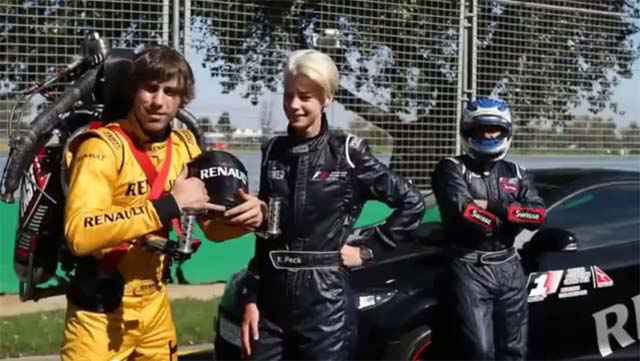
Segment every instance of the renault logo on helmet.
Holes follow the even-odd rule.
[[[237,168],[233,168],[225,166],[216,166],[200,170],[200,179],[204,180],[205,179],[223,176],[231,176],[241,181],[245,184],[249,183],[248,182],[247,175]]]

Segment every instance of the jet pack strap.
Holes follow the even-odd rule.
[[[150,200],[158,199],[163,193],[164,186],[169,173],[172,157],[172,147],[173,143],[170,135],[167,141],[166,154],[163,164],[161,166],[160,172],[157,172],[150,159],[147,153],[139,149],[134,143],[127,133],[120,126],[110,126],[109,128],[119,133],[127,142],[137,161],[145,173],[149,182],[152,186],[149,196]],[[180,221],[175,217],[172,221],[172,225],[176,233],[181,236],[183,232]]]
[[[151,186],[151,190],[149,195],[149,199],[152,200],[158,199],[163,192],[168,175],[172,159],[172,139],[170,136],[167,141],[166,152],[165,158],[162,164],[159,173],[153,165],[150,158],[147,153],[137,147],[127,133],[120,126],[109,126],[108,128],[120,134],[127,142],[131,151],[144,172]]]
[[[148,154],[144,151],[138,148],[126,131],[119,126],[113,125],[109,125],[107,128],[121,135],[126,141],[136,160],[144,172],[151,186],[150,192],[148,198],[152,200],[158,199],[164,192],[164,187],[168,177],[172,159],[172,148],[173,144],[171,136],[168,138],[164,160],[160,167],[159,171],[154,167]],[[128,250],[130,244],[123,243],[112,248],[104,257],[100,263],[100,267],[104,270],[115,271],[120,261]],[[183,234],[182,227],[178,219],[172,219],[172,225],[175,232],[180,236]],[[166,230],[164,232],[166,237]]]
[[[89,122],[88,129],[92,130],[100,128],[103,125],[101,121],[97,120],[93,120]]]

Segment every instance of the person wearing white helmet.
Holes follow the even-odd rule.
[[[526,336],[528,320],[526,278],[513,244],[516,236],[523,228],[535,229],[545,221],[545,207],[524,168],[513,162],[504,160],[510,147],[513,134],[511,115],[508,104],[502,100],[494,98],[477,98],[467,104],[464,110],[461,128],[461,136],[466,146],[465,154],[441,160],[437,165],[432,177],[432,186],[441,214],[449,246],[450,261],[444,276],[443,305],[447,305],[452,312],[462,339],[463,358],[470,359],[524,359],[526,355]]]
[[[510,111],[507,103],[501,100],[493,98],[479,98],[475,101],[471,102],[464,108],[461,132],[462,137],[468,148],[468,154],[472,157],[478,160],[495,161],[503,159],[506,155],[510,147],[513,133],[512,130],[512,123]]]

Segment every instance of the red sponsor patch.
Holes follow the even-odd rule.
[[[510,206],[507,211],[508,215],[508,220],[515,223],[543,223],[545,218],[545,208],[531,208],[516,206]]]
[[[463,217],[476,224],[481,226],[488,231],[494,231],[496,227],[496,217],[492,213],[482,209],[473,203],[471,203],[464,209]]]
[[[500,177],[499,180],[499,184],[501,191],[502,191],[506,193],[514,193],[518,192],[520,188],[519,184],[519,180],[518,178],[514,178]]]

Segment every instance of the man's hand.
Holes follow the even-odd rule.
[[[259,320],[259,311],[257,307],[256,303],[249,303],[245,306],[241,328],[241,338],[243,358],[247,358],[251,356],[252,352],[251,347],[251,340],[258,340],[259,338],[258,326]]]
[[[340,250],[342,262],[342,264],[348,268],[359,266],[363,264],[363,261],[360,256],[360,248],[348,245],[344,245]]]
[[[187,178],[187,169],[185,168],[175,180],[174,188],[172,194],[180,210],[189,209],[203,209],[219,211],[225,211],[225,206],[209,203],[210,199],[204,184],[201,180],[195,177],[191,177]]]
[[[239,195],[243,202],[237,206],[226,211],[224,215],[227,224],[240,226],[250,231],[256,230],[262,223],[265,216],[266,204],[255,196],[240,190]]]

